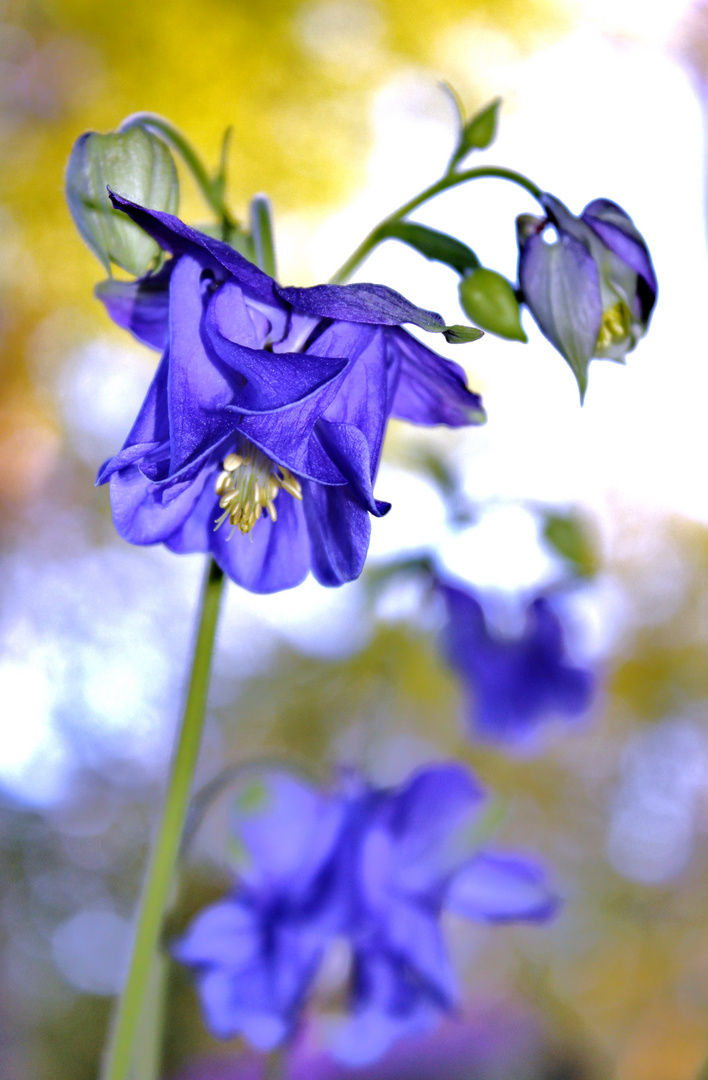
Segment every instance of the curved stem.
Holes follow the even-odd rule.
[[[212,655],[224,578],[223,571],[210,559],[202,591],[200,615],[184,714],[174,755],[160,824],[148,867],[139,906],[137,925],[128,975],[114,1019],[102,1072],[102,1080],[128,1080],[149,977],[168,900],[194,778],[204,722]]]
[[[266,195],[259,194],[253,197],[250,206],[250,222],[255,251],[257,265],[271,277],[275,279],[277,274],[271,207],[270,201]]]
[[[348,280],[359,266],[384,237],[385,227],[400,220],[427,201],[444,191],[458,185],[475,179],[488,178],[503,179],[514,183],[528,191],[534,198],[539,199],[542,194],[541,189],[522,174],[505,168],[492,166],[483,166],[459,172],[450,172],[387,217],[375,227],[331,279],[331,283],[340,284]]]
[[[235,224],[225,205],[223,198],[223,150],[221,171],[216,179],[212,179],[203,163],[181,131],[160,115],[147,112],[139,112],[128,117],[121,125],[119,131],[136,126],[151,128],[162,135],[180,155],[192,174],[206,202],[225,226],[229,227]]]

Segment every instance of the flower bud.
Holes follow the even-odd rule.
[[[153,209],[175,213],[178,207],[179,195],[177,172],[170,151],[161,139],[138,125],[121,131],[103,135],[91,132],[83,134],[74,145],[68,164],[66,178],[66,196],[73,219],[84,240],[108,271],[111,261],[135,276],[143,275],[160,253],[159,245],[124,214],[113,210],[106,187]]]
[[[501,275],[485,267],[479,267],[470,274],[462,278],[459,285],[459,293],[460,303],[466,315],[483,329],[504,338],[526,342],[527,338],[520,321],[520,307],[511,283]]]

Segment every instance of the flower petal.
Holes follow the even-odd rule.
[[[159,273],[133,282],[112,279],[99,283],[94,290],[96,296],[104,305],[111,319],[119,326],[130,331],[138,340],[155,349],[162,351],[166,348],[168,337],[169,281],[174,263],[170,260]]]
[[[596,199],[586,206],[580,218],[593,230],[607,248],[635,271],[644,284],[644,288],[639,288],[639,297],[642,304],[642,318],[646,323],[654,305],[658,289],[655,273],[646,243],[629,216],[615,203],[606,199]]]
[[[425,329],[439,331],[445,328],[445,322],[439,314],[418,307],[397,292],[385,286],[366,283],[356,283],[345,285],[321,285],[305,288],[276,286],[277,293],[298,311],[319,316],[348,322],[373,324],[383,326],[397,326],[407,322]]]
[[[231,580],[249,591],[257,593],[270,593],[295,587],[305,579],[309,570],[309,547],[302,506],[290,495],[283,491],[276,502],[277,521],[273,522],[264,513],[248,536],[242,536],[238,530],[228,539],[231,528],[227,521],[217,530],[211,533],[211,550],[214,558]]]
[[[303,486],[303,505],[310,541],[312,569],[315,578],[324,586],[338,586],[359,576],[362,572],[369,545],[371,528],[369,512],[359,505],[348,485],[340,487],[330,486],[304,481]]]
[[[370,457],[369,445],[363,433],[356,427],[350,424],[331,423],[321,418],[317,423],[315,430],[320,444],[330,459],[348,483],[350,489],[362,507],[377,517],[385,515],[391,509],[391,504],[377,500],[373,497],[372,476],[375,470]]]
[[[110,190],[109,195],[115,208],[124,212],[162,247],[175,255],[190,254],[204,265],[215,265],[224,269],[234,276],[241,286],[248,289],[255,296],[272,303],[277,303],[274,291],[274,283],[271,278],[227,244],[191,228],[169,213],[145,208]]]
[[[443,424],[453,427],[485,423],[486,417],[480,396],[467,389],[465,373],[460,366],[436,354],[403,330],[392,330],[387,333],[390,355],[400,366],[400,374],[391,411],[391,416],[415,423],[428,425]]]
[[[544,921],[557,912],[559,901],[547,883],[545,871],[537,864],[524,858],[494,853],[481,853],[455,874],[449,884],[445,899],[445,908],[463,917],[495,923],[519,920]]]
[[[266,351],[256,339],[250,315],[239,286],[228,281],[217,290],[209,305],[205,322],[206,335],[216,355],[238,377],[231,382],[233,389],[230,407],[245,413],[263,413],[283,409],[319,393],[351,365],[349,341],[342,341],[340,354],[321,355]],[[356,339],[357,330],[350,327],[349,339]]]
[[[149,455],[169,441],[169,423],[167,407],[167,386],[169,363],[166,353],[158,365],[141,408],[120,452],[101,466],[96,479],[96,485],[104,484],[113,473]]]
[[[182,963],[196,966],[217,965],[236,970],[252,963],[259,951],[259,930],[253,909],[236,900],[230,899],[210,905],[202,910],[191,923],[185,935],[176,941],[171,948],[172,955]]]
[[[207,476],[206,471],[198,472],[193,480],[172,488],[152,482],[136,464],[114,473],[110,479],[110,496],[114,524],[119,535],[131,543],[143,545],[166,541],[185,521],[192,512],[202,492]]]

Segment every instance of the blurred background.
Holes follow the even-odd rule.
[[[454,115],[439,80],[452,83],[471,112],[499,94],[504,100],[499,137],[486,159],[520,170],[579,212],[592,197],[609,196],[630,211],[654,255],[661,295],[650,334],[623,366],[594,361],[583,411],[571,371],[525,316],[528,346],[492,339],[450,351],[485,398],[490,423],[463,434],[392,428],[376,493],[395,506],[374,528],[369,577],[333,593],[308,582],[290,594],[257,598],[230,587],[219,638],[200,785],[233,761],[276,755],[326,776],[334,763],[356,764],[379,782],[397,782],[422,762],[456,756],[473,765],[505,809],[497,841],[538,852],[551,866],[567,903],[555,924],[541,928],[449,926],[454,955],[469,996],[464,1015],[422,1048],[401,1045],[362,1079],[690,1080],[708,1055],[708,486],[705,479],[705,312],[708,283],[704,206],[704,120],[708,96],[708,9],[699,4],[611,0],[176,0],[168,4],[100,5],[84,0],[4,0],[0,5],[0,833],[0,1074],[4,1080],[94,1080],[110,1001],[124,968],[126,936],[179,712],[202,560],[124,545],[113,533],[106,490],[92,487],[97,466],[121,445],[153,371],[156,357],[111,326],[91,291],[102,269],[78,238],[63,202],[63,170],[74,139],[85,130],[109,131],[131,112],[150,109],[170,117],[215,165],[224,128],[233,124],[228,191],[237,216],[257,190],[273,198],[281,279],[294,285],[325,281],[378,219],[440,175],[454,144]],[[551,725],[534,751],[509,755],[469,741],[461,720],[461,691],[435,650],[441,614],[404,575],[374,589],[390,561],[432,550],[445,568],[473,583],[508,628],[531,596],[566,582],[566,570],[543,539],[545,514],[579,514],[593,549],[588,572],[562,591],[571,655],[599,670],[602,686],[592,713],[580,723]],[[418,219],[466,240],[487,265],[515,277],[514,215],[535,209],[520,189],[485,181],[450,193],[419,212]],[[260,1065],[236,1043],[216,1045],[204,1033],[185,974],[171,971],[165,1077],[195,1080],[257,1079]],[[458,322],[455,275],[391,241],[359,272]],[[185,869],[173,926],[227,887],[228,865],[217,813],[206,819]],[[291,1060],[291,1080],[338,1076],[306,1031]],[[182,216],[195,224],[208,218],[188,177],[182,176]]]

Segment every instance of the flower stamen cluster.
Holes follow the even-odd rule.
[[[219,507],[225,512],[215,521],[214,532],[228,519],[232,527],[228,540],[238,528],[242,535],[249,534],[265,509],[273,523],[278,518],[274,502],[281,488],[298,500],[302,500],[301,484],[287,468],[275,465],[272,460],[249,442],[242,453],[230,453],[225,457],[214,487],[219,498]]]

